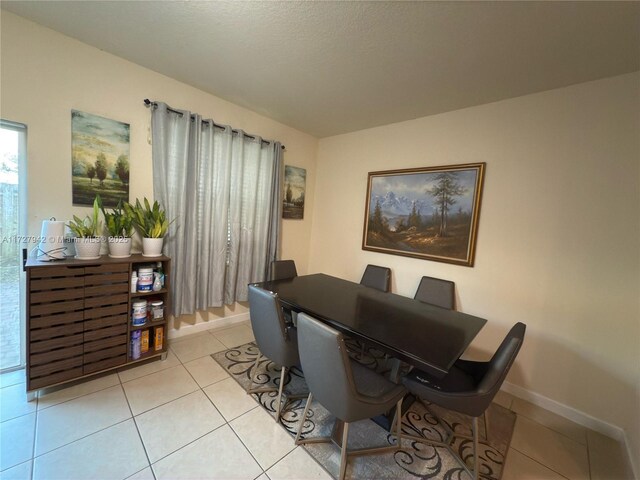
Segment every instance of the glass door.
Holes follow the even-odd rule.
[[[0,119],[0,328],[0,371],[11,370],[25,365],[24,302],[25,286],[21,250],[25,246],[26,215],[25,190],[26,126]]]

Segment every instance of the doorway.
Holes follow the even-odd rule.
[[[8,371],[23,367],[25,363],[24,304],[25,287],[21,249],[27,247],[26,228],[25,175],[26,153],[26,125],[0,120],[0,371]]]

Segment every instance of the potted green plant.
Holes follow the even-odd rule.
[[[73,221],[66,225],[74,233],[75,237],[76,258],[81,259],[96,259],[100,257],[101,239],[99,233],[101,230],[101,224],[99,218],[101,200],[98,194],[94,200],[92,214],[82,219],[73,214]]]
[[[127,208],[128,203],[120,200],[115,208],[108,212],[100,205],[105,221],[105,228],[108,233],[108,240],[109,256],[113,258],[125,258],[131,256],[131,239],[134,230],[133,223],[133,217],[131,212],[131,208]]]
[[[132,213],[133,224],[143,238],[143,256],[152,257],[162,256],[163,239],[166,234],[171,223],[166,217],[166,212],[156,200],[152,205],[145,197],[142,204],[137,198],[135,206],[128,207]]]

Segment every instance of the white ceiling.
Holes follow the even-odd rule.
[[[151,1],[1,1],[2,8],[148,68],[174,78],[320,138],[472,106],[633,71],[640,70],[640,2],[270,2],[207,1],[203,2]],[[174,105],[196,110],[198,106]]]

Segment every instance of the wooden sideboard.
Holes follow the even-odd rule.
[[[68,259],[57,261],[45,262],[29,259],[25,264],[27,283],[26,332],[27,394],[34,399],[36,390],[78,379],[154,357],[166,358],[168,317],[170,302],[171,261],[167,256],[149,258],[138,255],[120,259],[103,256],[95,260]],[[144,267],[155,267],[160,261],[165,277],[164,288],[158,291],[142,292],[131,292],[131,271]],[[163,300],[164,318],[155,320],[148,318],[143,326],[132,325],[132,303],[137,300]],[[135,330],[146,331],[149,339],[149,350],[133,359],[132,335]],[[154,345],[156,334],[162,332],[163,344]]]

